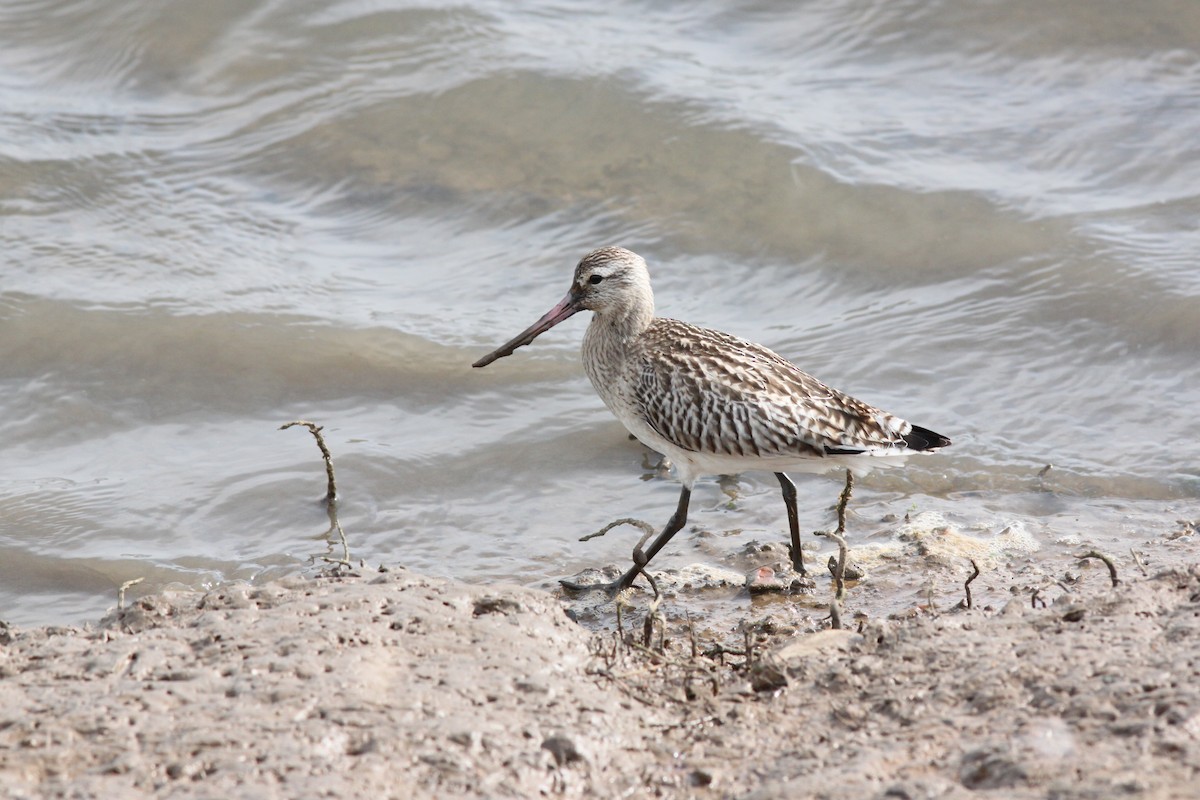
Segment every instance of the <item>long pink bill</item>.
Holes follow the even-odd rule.
[[[491,353],[475,362],[472,366],[476,368],[482,368],[500,358],[511,355],[517,348],[529,344],[538,336],[578,312],[580,308],[575,305],[576,299],[572,293],[568,293],[561,301],[531,326],[507,343]]]

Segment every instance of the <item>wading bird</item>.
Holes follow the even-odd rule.
[[[930,452],[951,444],[949,439],[826,386],[766,347],[720,332],[657,316],[646,262],[639,255],[621,247],[606,247],[589,252],[577,265],[568,295],[528,329],[472,366],[481,368],[513,352],[582,309],[594,312],[581,347],[584,369],[601,400],[636,438],[671,461],[683,486],[675,513],[646,550],[634,549],[633,566],[611,585],[587,586],[563,582],[568,589],[601,588],[614,592],[627,587],[686,521],[692,486],[700,476],[772,471],[781,485],[790,529],[790,556],[797,573],[805,574],[799,534],[795,487],[786,471],[822,472],[836,467],[864,471],[876,465],[900,463],[913,452]]]

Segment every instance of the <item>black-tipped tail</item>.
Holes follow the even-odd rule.
[[[933,451],[948,446],[952,443],[950,439],[928,429],[913,425],[911,431],[903,437],[908,449],[916,451]]]

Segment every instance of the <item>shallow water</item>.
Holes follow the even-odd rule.
[[[560,576],[629,558],[632,528],[581,545],[576,539],[621,515],[665,522],[679,491],[595,398],[578,362],[582,317],[484,371],[469,364],[532,322],[563,295],[575,260],[596,245],[623,243],[649,258],[660,312],[762,341],[833,385],[954,438],[953,449],[868,478],[857,489],[849,543],[875,542],[887,516],[927,510],[982,536],[1019,522],[1049,558],[1081,538],[1124,553],[1200,517],[1196,359],[1200,346],[1200,8],[1191,2],[943,5],[917,2],[753,3],[585,3],[163,2],[33,0],[0,6],[0,260],[0,618],[19,624],[88,620],[112,605],[121,582],[144,577],[136,592],[303,571],[328,550],[320,457],[307,433],[277,428],[295,417],[324,423],[343,496],[340,514],[355,558],[475,581],[510,581],[550,588]],[[715,480],[697,487],[690,524],[655,564],[719,563],[749,541],[784,537],[784,512],[771,476],[744,475],[732,500]],[[804,528],[829,527],[837,479],[799,480]]]

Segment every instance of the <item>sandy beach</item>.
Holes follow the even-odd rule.
[[[524,588],[474,586],[421,576],[400,568],[142,597],[83,628],[0,629],[0,793],[5,797],[582,797],[1190,798],[1200,789],[1200,546],[1187,531],[1153,548],[1143,564],[1118,558],[1118,586],[1100,564],[1046,564],[1047,590],[968,610],[950,603],[881,619],[856,619],[851,630],[775,631],[760,621],[742,649],[695,637],[679,622],[688,614],[686,594],[667,598],[666,646],[657,633],[644,648],[640,623],[650,598],[641,594],[625,617],[624,634],[586,629],[569,618],[561,598]]]

